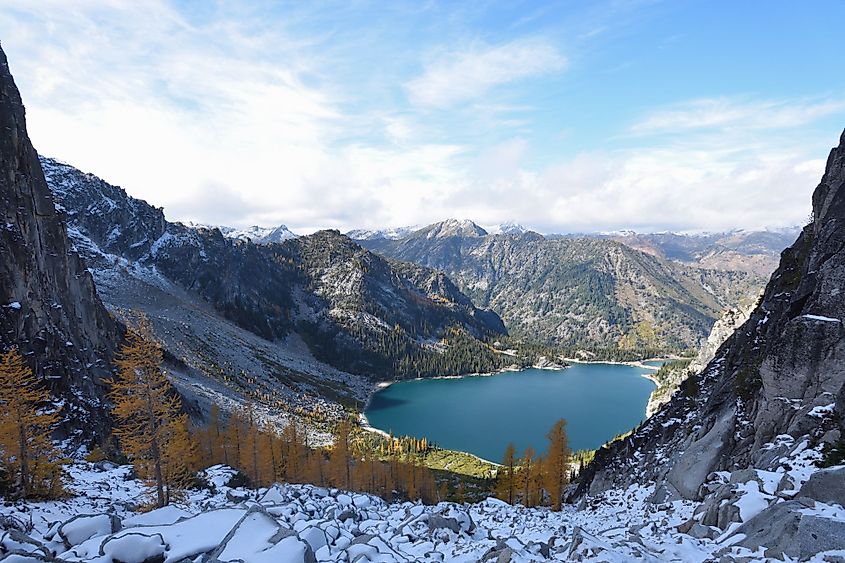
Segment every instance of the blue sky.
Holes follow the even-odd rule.
[[[601,2],[192,2],[91,0],[1,0],[0,37],[28,109],[30,134],[38,150],[94,173],[165,209],[169,219],[244,226],[286,223],[296,231],[421,224],[456,216],[489,225],[512,219],[542,232],[700,230],[775,227],[803,223],[809,212],[809,196],[822,174],[825,157],[845,126],[845,77],[835,64],[843,2]]]

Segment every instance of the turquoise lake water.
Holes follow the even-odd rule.
[[[645,406],[654,384],[640,376],[645,370],[624,365],[597,364],[575,364],[564,370],[545,370],[529,369],[517,372],[507,372],[488,377],[476,376],[454,379],[431,379],[400,382],[376,392],[365,413],[371,426],[398,435],[424,437],[444,448],[465,451],[493,461],[500,461],[507,443],[513,442],[520,454],[529,444],[538,452],[544,452],[546,447],[545,435],[558,418],[567,419],[570,444],[573,450],[597,448],[616,435],[628,431],[644,419]]]

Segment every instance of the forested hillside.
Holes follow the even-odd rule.
[[[680,350],[697,347],[723,309],[755,294],[763,280],[748,272],[694,268],[635,250],[619,242],[592,237],[548,239],[533,232],[490,235],[478,227],[471,228],[454,220],[429,226],[399,239],[376,238],[359,241],[362,245],[384,255],[444,271],[477,304],[497,312],[505,322],[512,335],[553,344],[572,350],[583,348],[610,355],[613,351]]]

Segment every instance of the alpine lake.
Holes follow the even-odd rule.
[[[519,456],[530,445],[538,454],[545,451],[547,433],[557,419],[566,419],[571,450],[596,449],[617,435],[628,431],[644,420],[647,401],[656,385],[642,375],[651,370],[621,364],[599,363],[575,363],[563,370],[531,369],[493,374],[401,381],[379,389],[371,398],[365,414],[372,427],[397,436],[423,437],[442,448],[467,452],[490,461],[500,461],[508,443],[513,443]],[[662,362],[644,362],[656,368]]]

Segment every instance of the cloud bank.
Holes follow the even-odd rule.
[[[165,0],[137,4],[105,0],[57,1],[8,0],[0,11],[0,28],[8,30],[3,43],[27,105],[30,134],[38,150],[98,175],[163,208],[169,219],[240,226],[286,224],[302,233],[321,228],[371,228],[427,223],[450,217],[469,217],[485,225],[514,220],[543,232],[574,232],[631,228],[639,230],[715,230],[803,224],[809,211],[808,197],[822,173],[826,148],[837,140],[837,126],[824,126],[830,137],[809,139],[804,126],[843,115],[843,97],[766,99],[748,95],[682,100],[649,109],[637,109],[608,136],[608,147],[556,151],[535,132],[544,126],[531,114],[544,99],[549,112],[562,105],[543,80],[567,80],[576,63],[562,45],[532,31],[501,40],[451,39],[406,50],[384,46],[382,65],[362,56],[360,68],[348,68],[361,45],[320,24],[318,15],[233,12],[184,13]],[[475,127],[495,135],[465,135]],[[609,33],[588,35],[593,42]]]

